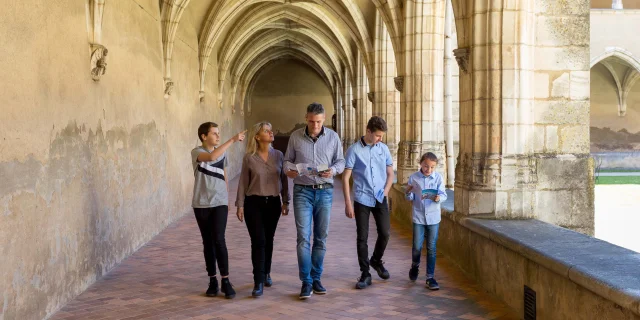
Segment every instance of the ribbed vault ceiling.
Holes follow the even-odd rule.
[[[308,65],[316,71],[331,89],[344,83],[346,77],[353,84],[357,68],[355,64],[359,56],[366,69],[371,70],[373,63],[373,42],[376,6],[391,6],[387,1],[353,0],[160,0],[163,37],[163,48],[165,67],[165,78],[170,78],[173,43],[183,12],[189,8],[191,18],[201,25],[198,35],[200,67],[201,96],[205,96],[207,87],[217,85],[219,93],[228,85],[231,97],[238,95],[242,102],[259,71],[273,61],[284,59],[295,59]],[[217,72],[218,84],[206,84],[206,72]],[[208,70],[214,58],[218,70]],[[391,21],[393,14],[384,14],[383,19]],[[373,72],[367,72],[369,78]]]

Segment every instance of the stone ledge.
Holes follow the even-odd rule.
[[[493,220],[471,217],[457,213],[453,211],[453,192],[451,192],[448,199],[442,206],[444,217],[482,236],[519,254],[535,263],[552,271],[581,287],[632,312],[640,317],[640,254],[594,238],[566,229],[536,220]]]
[[[591,14],[619,14],[623,14],[621,15],[628,14],[632,14],[630,15],[636,14],[640,14],[640,9],[621,9],[623,10],[617,9],[591,9]]]

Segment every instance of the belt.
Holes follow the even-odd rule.
[[[296,186],[300,186],[305,188],[314,189],[326,189],[333,188],[333,184],[329,183],[323,183],[325,184],[310,185],[306,185],[296,184]]]

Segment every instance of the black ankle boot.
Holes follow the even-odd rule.
[[[206,292],[206,296],[213,297],[217,296],[219,289],[217,278],[214,276],[215,277],[210,277],[210,281],[208,289]]]
[[[265,278],[264,285],[264,286],[269,287],[271,287],[273,283],[271,278],[270,275],[271,274],[267,274]]]
[[[236,293],[233,287],[228,278],[222,278],[221,291],[221,292],[225,293],[225,298],[230,299],[235,297]]]
[[[252,296],[254,297],[258,297],[263,295],[263,283],[256,283],[252,292]]]

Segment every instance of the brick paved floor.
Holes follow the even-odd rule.
[[[281,218],[276,235],[272,273],[273,287],[265,289],[265,295],[257,299],[251,297],[252,283],[249,236],[244,224],[237,221],[234,208],[230,213],[226,238],[229,252],[230,278],[237,292],[236,299],[230,300],[219,297],[210,298],[203,295],[209,282],[205,270],[199,231],[193,214],[188,214],[170,226],[54,315],[52,319],[315,319],[518,319],[506,306],[482,291],[444,257],[438,255],[436,275],[441,287],[440,291],[430,291],[424,287],[424,267],[420,271],[420,278],[414,283],[408,280],[411,250],[411,233],[396,226],[392,226],[391,238],[383,259],[392,277],[385,282],[374,275],[373,285],[365,290],[356,290],[354,286],[359,273],[356,251],[355,221],[344,217],[344,202],[341,189],[336,187],[322,284],[329,290],[327,295],[313,295],[309,300],[299,301],[298,296],[301,284],[298,278],[294,219],[293,214]],[[375,239],[375,224],[372,218],[369,247],[372,252]],[[426,264],[423,251],[422,268]]]

